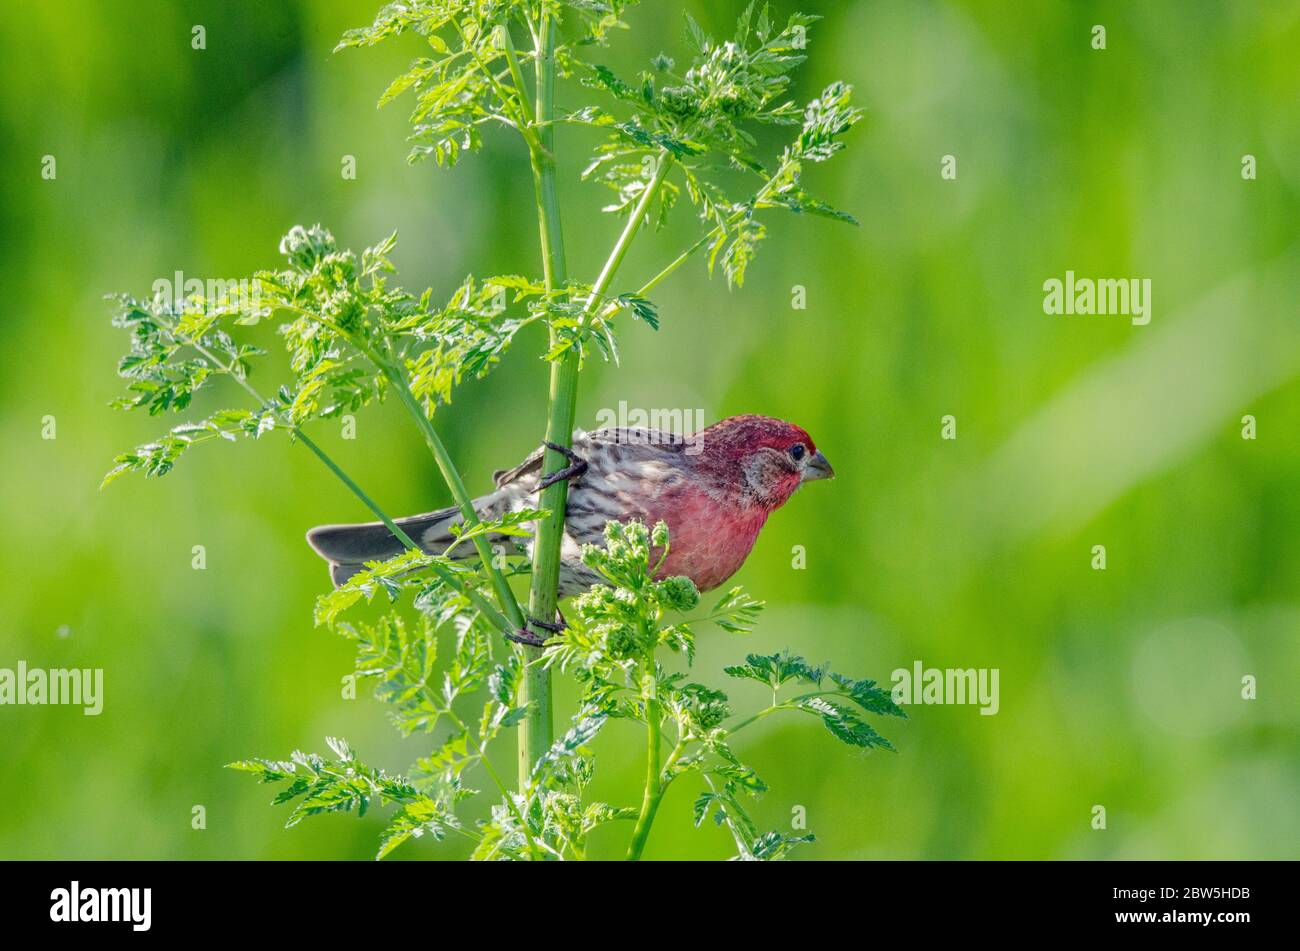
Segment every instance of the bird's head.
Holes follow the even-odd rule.
[[[701,444],[701,460],[729,485],[739,486],[742,497],[771,511],[781,507],[804,482],[834,477],[834,472],[826,458],[816,447],[808,433],[798,426],[778,419],[755,415],[742,415],[724,419],[704,430],[697,438]]]

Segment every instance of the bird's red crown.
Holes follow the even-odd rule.
[[[803,444],[809,453],[816,452],[816,446],[808,433],[799,426],[774,418],[758,415],[747,414],[726,418],[707,428],[699,435],[708,451],[729,458],[741,458],[764,446],[785,451],[797,444]]]

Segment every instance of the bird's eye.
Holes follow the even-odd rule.
[[[804,457],[806,450],[802,444],[794,444],[789,450],[789,454],[795,461],[799,461]]]

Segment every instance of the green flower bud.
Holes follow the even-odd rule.
[[[644,523],[637,521],[629,522],[625,527],[625,536],[628,544],[636,548],[646,548],[649,538],[649,532]]]
[[[698,590],[694,584],[689,578],[682,576],[674,576],[663,580],[655,586],[657,597],[665,607],[678,611],[690,611],[699,603],[700,597]]]
[[[669,532],[668,527],[664,521],[660,520],[655,525],[651,537],[652,544],[658,548],[663,548],[668,545],[669,537]]]
[[[281,241],[280,251],[293,267],[304,272],[309,272],[313,270],[317,262],[336,249],[335,239],[328,230],[317,224],[308,229],[295,225]]]
[[[608,557],[606,550],[596,545],[590,544],[584,544],[581,550],[581,560],[590,567],[598,568],[604,565]]]
[[[639,652],[640,647],[635,629],[629,625],[622,624],[609,627],[605,636],[607,649],[611,656],[617,659],[625,659],[633,656]]]
[[[586,619],[594,619],[607,615],[614,600],[614,592],[606,585],[595,585],[588,591],[578,596],[574,601],[575,608],[580,616]]]

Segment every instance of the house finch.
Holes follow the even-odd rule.
[[[745,415],[723,419],[690,438],[648,429],[614,428],[575,433],[572,450],[565,452],[573,465],[548,476],[541,475],[545,447],[540,447],[515,468],[494,473],[495,490],[473,501],[482,520],[500,519],[505,513],[538,507],[539,490],[559,478],[570,478],[558,594],[564,598],[587,589],[601,579],[580,560],[581,545],[602,543],[606,521],[666,522],[670,533],[669,555],[659,573],[661,577],[685,575],[703,592],[720,586],[742,566],[769,515],[785,503],[803,482],[833,477],[833,469],[805,431],[796,425],[768,417]],[[306,536],[312,547],[330,562],[331,577],[337,586],[359,570],[365,562],[389,558],[402,552],[403,544],[380,522],[314,527]],[[441,553],[455,540],[450,527],[461,522],[460,512],[453,507],[395,521],[429,554]],[[457,546],[453,556],[473,557],[472,546]]]

